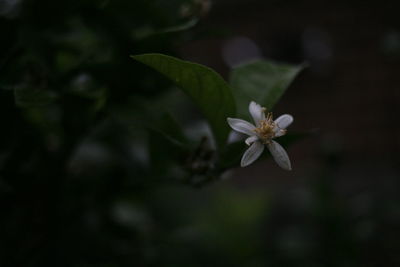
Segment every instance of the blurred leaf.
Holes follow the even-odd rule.
[[[173,171],[176,171],[183,166],[182,161],[184,157],[183,155],[189,150],[189,146],[188,141],[180,125],[169,112],[164,112],[153,125],[149,125],[148,130],[151,166],[152,172],[155,176],[166,177],[176,176],[176,173],[171,173],[171,167],[173,167]],[[171,177],[176,179],[178,177]]]
[[[18,107],[26,108],[33,107],[39,107],[47,105],[51,103],[55,100],[56,97],[54,93],[40,88],[29,87],[23,86],[22,86],[15,88],[14,91],[15,102]]]
[[[144,54],[131,57],[155,69],[170,79],[184,91],[193,100],[203,113],[209,122],[219,148],[223,147],[229,132],[229,128],[226,122],[226,118],[235,115],[235,102],[229,86],[222,78],[222,77],[210,68],[197,64],[181,60],[173,57],[160,54]]]
[[[169,112],[165,112],[162,116],[160,122],[158,126],[159,131],[163,133],[165,136],[182,144],[187,143],[188,141],[183,131],[181,126],[176,120]]]
[[[198,217],[195,222],[196,228],[200,230],[202,238],[207,245],[212,247],[220,253],[231,252],[231,258],[235,259],[236,263],[241,262],[237,266],[248,266],[245,262],[254,256],[261,240],[260,236],[256,229],[262,224],[262,220],[269,208],[269,196],[266,191],[258,190],[254,190],[250,192],[244,192],[234,188],[225,187],[212,197],[207,208],[198,212]]]
[[[84,77],[85,76],[81,76],[81,78],[74,81],[70,91],[72,94],[83,98],[88,99],[93,101],[93,111],[96,112],[102,109],[106,103],[107,102],[108,94],[107,88],[94,84],[93,83],[89,78],[87,82]]]
[[[238,112],[238,116],[247,118],[249,117],[248,108],[248,104],[252,101],[254,101],[265,107],[269,110],[274,106],[296,76],[305,66],[305,65],[296,66],[283,64],[276,64],[262,60],[259,60],[241,65],[234,69],[231,74],[231,84],[236,101]]]
[[[244,142],[245,141],[241,140],[229,144],[225,146],[221,153],[219,162],[218,167],[221,171],[222,172],[227,169],[234,167],[239,166],[240,161],[242,156],[244,152],[247,147]]]
[[[156,29],[152,28],[148,25],[142,27],[137,29],[133,32],[132,33],[133,38],[137,40],[139,40],[164,34],[169,34],[176,33],[188,30],[198,24],[198,18],[194,18],[179,24],[169,27],[161,29]]]
[[[183,31],[187,30],[193,27],[198,23],[198,19],[197,18],[193,18],[181,24],[174,26],[168,28],[161,31],[161,33],[171,33]]]
[[[70,71],[78,67],[81,60],[79,56],[69,51],[62,51],[58,52],[55,58],[56,62],[56,65],[60,72],[65,72]]]
[[[176,176],[179,174],[174,173],[181,169],[183,165],[182,162],[183,156],[185,152],[185,148],[182,143],[168,135],[158,130],[150,128],[149,131],[149,141],[150,161],[152,174],[156,177],[172,178],[176,179],[182,177],[170,177],[172,176]]]

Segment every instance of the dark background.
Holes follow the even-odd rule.
[[[0,266],[400,266],[399,132],[400,30],[396,1],[257,1],[221,0],[212,2],[210,10],[206,1],[90,1],[0,0],[0,198]],[[246,60],[260,58],[295,64],[307,62],[309,66],[295,80],[274,110],[274,114],[291,113],[296,120],[288,131],[310,133],[306,138],[289,147],[288,152],[294,171],[284,172],[271,160],[259,161],[250,167],[231,171],[222,180],[200,188],[166,182],[145,163],[146,135],[136,117],[151,121],[153,116],[142,112],[145,108],[156,109],[165,96],[175,91],[165,79],[130,59],[128,55],[159,51],[210,66],[228,79],[231,67]],[[200,19],[196,25],[183,31],[166,30],[184,24],[192,18]],[[175,105],[180,105],[190,114],[193,109],[186,104],[166,101]],[[190,12],[183,12],[182,5],[188,5]]]

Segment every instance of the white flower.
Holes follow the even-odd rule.
[[[254,121],[255,125],[241,119],[233,118],[227,118],[227,121],[231,128],[238,132],[243,133],[250,136],[244,141],[249,147],[245,152],[241,160],[241,166],[244,167],[249,165],[255,161],[262,153],[264,149],[264,145],[266,145],[277,164],[282,168],[286,170],[291,170],[291,164],[288,155],[282,146],[272,139],[276,137],[282,136],[286,133],[286,129],[293,121],[293,117],[288,114],[281,115],[274,122],[272,118],[272,113],[265,114],[266,109],[253,101],[249,105],[249,111]]]

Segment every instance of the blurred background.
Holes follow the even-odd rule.
[[[400,156],[399,108],[400,30],[396,1],[232,0],[170,0],[100,1],[0,0],[0,208],[0,266],[348,266],[400,266]],[[293,64],[307,63],[308,67],[295,80],[273,111],[275,115],[290,113],[296,118],[289,131],[310,133],[287,149],[294,169],[290,172],[283,171],[270,159],[258,161],[250,167],[230,170],[219,180],[199,188],[168,180],[152,163],[167,164],[168,154],[162,144],[148,145],[147,125],[160,120],[158,112],[165,107],[182,111],[181,122],[186,129],[197,129],[200,116],[193,106],[172,84],[155,72],[131,59],[129,55],[153,52],[163,53],[210,66],[228,80],[231,69],[241,63],[258,58]]]

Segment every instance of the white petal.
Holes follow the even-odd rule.
[[[253,101],[251,101],[249,105],[249,111],[257,127],[258,125],[259,127],[261,119],[262,120],[265,119],[265,114],[262,107],[260,105]]]
[[[275,133],[274,137],[278,137],[282,136],[286,134],[286,130],[282,130],[276,127],[277,128],[274,128]]]
[[[249,165],[255,161],[262,153],[264,149],[264,145],[260,142],[256,141],[247,149],[242,157],[241,162],[241,167],[244,167]]]
[[[251,136],[254,135],[255,131],[254,133],[255,126],[248,122],[240,119],[234,118],[227,118],[227,121],[231,128],[238,132],[240,132]]]
[[[278,165],[282,168],[286,170],[291,170],[291,165],[290,160],[286,152],[282,146],[276,142],[272,140],[271,141],[268,145],[269,151],[270,149],[271,154]]]
[[[254,135],[249,137],[245,140],[245,143],[249,146],[254,142],[258,140],[259,139],[258,136]]]
[[[287,128],[293,121],[294,120],[292,116],[288,114],[284,114],[279,117],[274,121],[276,126],[274,130],[277,132],[278,131],[281,129],[283,130]]]

